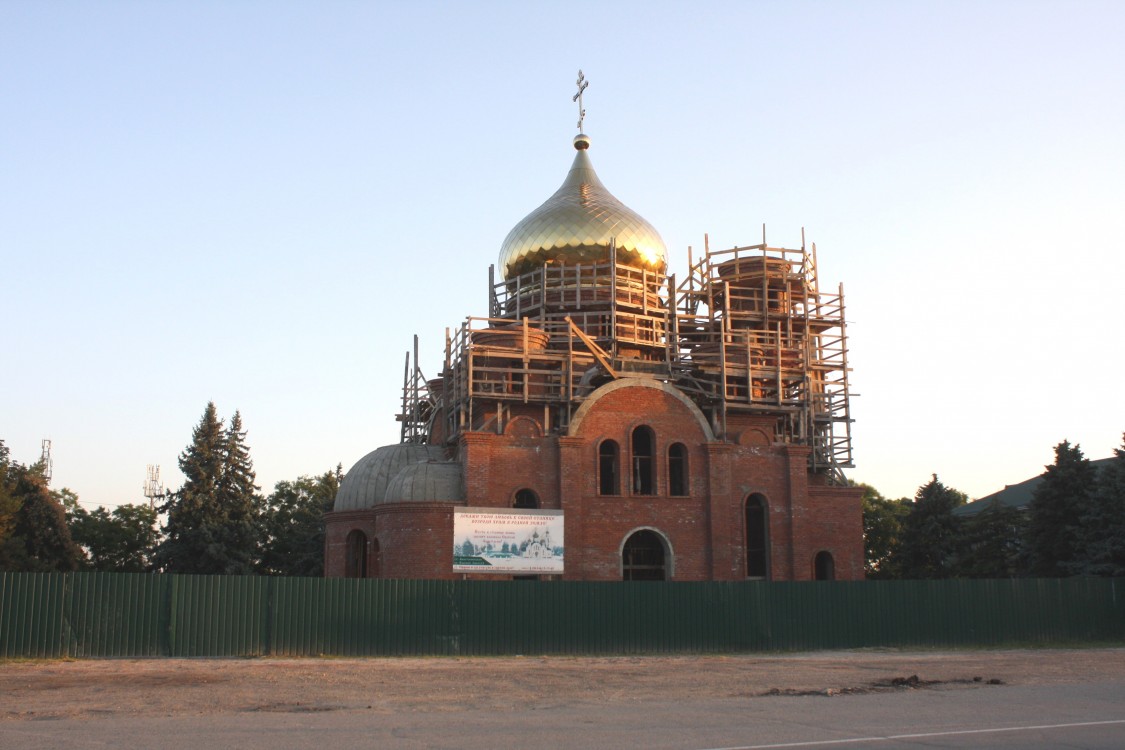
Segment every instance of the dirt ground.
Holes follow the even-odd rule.
[[[942,690],[990,686],[1095,682],[1125,676],[1125,647],[1057,650],[931,651],[864,650],[775,655],[704,655],[700,656],[325,659],[174,659],[0,662],[0,722],[75,717],[152,716],[208,716],[246,712],[313,712],[358,710],[388,712],[505,710],[515,708],[547,708],[564,704],[620,704],[705,698],[840,694],[908,690]]]

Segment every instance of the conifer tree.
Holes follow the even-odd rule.
[[[1115,456],[1098,471],[1096,487],[1088,504],[1080,519],[1079,544],[1076,563],[1071,568],[1073,572],[1086,575],[1125,576],[1125,436],[1123,436],[1123,447],[1115,450]]]
[[[1029,522],[1026,540],[1029,570],[1032,575],[1046,577],[1065,576],[1071,574],[1077,564],[1081,541],[1082,517],[1091,501],[1096,485],[1096,470],[1084,456],[1078,445],[1072,446],[1065,440],[1055,447],[1056,459],[1054,464],[1047,466],[1041,481],[1034,491],[1029,507]]]
[[[959,519],[952,514],[953,509],[965,503],[968,499],[964,493],[944,485],[934,473],[930,482],[920,487],[904,523],[900,559],[900,574],[902,578],[913,579],[946,578],[953,574],[959,539]]]
[[[255,476],[240,413],[237,409],[224,436],[223,462],[218,489],[218,504],[224,514],[223,535],[228,557],[223,573],[232,574],[248,574],[254,571],[260,552],[262,532],[260,526],[260,502],[257,492],[260,488],[254,484]]]
[[[225,430],[213,402],[209,402],[199,423],[193,432],[192,442],[180,456],[179,463],[186,482],[160,509],[168,514],[163,538],[155,557],[156,567],[167,572],[206,574],[244,574],[252,572],[257,549],[256,506],[254,476],[240,416],[237,412],[229,430]]]
[[[1026,529],[1026,516],[1017,508],[995,501],[991,505],[973,517],[963,520],[961,525],[962,533],[957,556],[956,576],[970,578],[1009,578],[1023,574],[1024,557],[1022,544]]]

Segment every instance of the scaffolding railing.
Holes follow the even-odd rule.
[[[803,236],[801,249],[774,248],[764,243],[720,251],[706,246],[702,258],[691,259],[684,280],[611,260],[578,265],[547,265],[499,282],[490,268],[488,318],[468,318],[453,334],[447,334],[446,358],[440,387],[427,383],[416,368],[404,378],[403,439],[419,440],[434,409],[445,414],[444,439],[452,441],[463,431],[499,429],[515,414],[541,408],[544,430],[565,431],[574,410],[604,380],[625,376],[655,378],[674,384],[692,397],[725,437],[728,415],[767,414],[777,418],[777,440],[812,446],[811,468],[840,480],[840,469],[852,465],[846,326],[843,287],[829,294],[819,291],[815,254],[805,251]]]

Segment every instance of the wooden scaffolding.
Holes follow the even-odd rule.
[[[728,423],[743,415],[767,415],[775,418],[777,441],[811,446],[811,469],[837,482],[845,481],[841,470],[852,466],[846,327],[843,288],[827,294],[819,289],[814,250],[775,248],[763,244],[713,251],[707,246],[684,280],[621,263],[611,249],[604,261],[581,265],[548,265],[500,282],[490,268],[488,318],[468,318],[456,331],[448,331],[442,377],[427,381],[417,367],[417,342],[413,368],[408,354],[403,390],[402,433],[403,441],[453,443],[465,431],[502,431],[514,417],[530,416],[547,432],[564,433],[576,408],[602,383],[621,377],[652,378],[676,385],[699,405],[719,437],[726,439]]]

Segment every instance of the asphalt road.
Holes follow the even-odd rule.
[[[883,750],[910,748],[1125,748],[1125,674],[1122,678],[1069,685],[976,685],[912,691],[833,695],[772,696],[606,704],[568,701],[556,707],[540,705],[534,709],[383,712],[357,710],[286,712],[257,711],[203,716],[50,718],[0,723],[0,748],[39,749],[126,747],[190,750],[224,747],[269,750],[354,748],[500,750],[523,748],[651,748],[655,750],[755,750],[761,748],[876,748]]]

